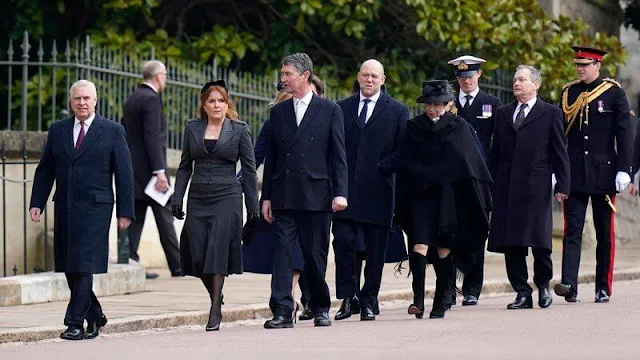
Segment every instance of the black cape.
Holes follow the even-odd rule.
[[[489,213],[492,207],[491,198],[491,186],[492,180],[481,151],[476,144],[472,129],[464,119],[447,111],[435,125],[424,113],[408,121],[406,134],[399,149],[390,156],[380,161],[379,167],[382,172],[388,174],[397,172],[396,200],[396,222],[407,232],[411,244],[411,217],[412,200],[424,191],[439,188],[442,194],[438,221],[439,235],[450,238],[457,268],[465,274],[473,262],[477,253],[483,251],[489,228]]]

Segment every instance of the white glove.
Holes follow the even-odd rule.
[[[630,183],[631,179],[628,173],[620,171],[618,171],[616,175],[615,184],[616,182],[616,188],[617,192],[621,192],[625,190]]]
[[[556,192],[555,191],[555,187],[557,183],[557,180],[555,175],[553,172],[551,179],[552,189],[552,193]]]

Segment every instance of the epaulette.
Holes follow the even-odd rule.
[[[611,83],[620,88],[622,88],[621,84],[614,79],[610,78],[605,78],[602,80],[610,83]]]
[[[562,89],[564,90],[569,87],[580,82],[580,81],[581,80],[578,79],[574,80],[570,82],[565,84]]]

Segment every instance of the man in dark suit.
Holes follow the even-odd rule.
[[[334,318],[339,321],[352,315],[351,302],[360,290],[360,320],[376,320],[374,311],[380,286],[394,210],[394,197],[395,175],[385,176],[378,169],[377,163],[394,150],[403,136],[409,116],[409,108],[380,90],[385,80],[383,64],[374,59],[363,62],[357,76],[360,92],[338,103],[344,115],[346,154],[347,158],[349,193],[351,205],[345,210],[334,215],[333,227],[336,274],[336,294],[338,299],[343,299],[342,305]],[[359,237],[363,237],[365,245],[365,283],[361,290],[357,288],[359,272],[356,272],[356,246]]]
[[[455,102],[459,115],[472,125],[478,136],[485,156],[489,153],[494,126],[494,115],[496,111],[502,104],[499,98],[487,94],[479,88],[478,83],[482,73],[479,66],[487,60],[469,55],[464,55],[447,62],[454,66],[460,90]],[[484,250],[477,254],[475,263],[465,276],[462,288],[463,297],[462,306],[477,304],[483,285],[484,261]]]
[[[109,233],[114,201],[112,181],[115,175],[116,195],[116,213],[119,231],[125,230],[134,218],[133,179],[131,159],[126,143],[123,126],[95,113],[97,98],[95,84],[86,80],[79,80],[71,86],[69,94],[74,116],[54,123],[50,127],[45,148],[35,173],[30,208],[31,221],[39,222],[55,180],[56,188],[54,196],[54,249],[55,271],[65,273],[71,293],[64,322],[68,328],[59,336],[64,339],[75,340],[94,338],[99,335],[99,331],[107,322],[99,302],[92,290],[93,274],[106,273],[108,265]],[[85,319],[88,325],[85,333],[84,326]]]
[[[138,249],[148,207],[151,206],[157,225],[160,242],[163,248],[172,276],[181,276],[180,253],[177,236],[171,212],[145,194],[144,189],[152,177],[156,177],[155,189],[160,192],[166,192],[170,186],[166,170],[167,125],[162,113],[163,107],[160,94],[165,88],[167,75],[165,65],[161,62],[154,59],[145,63],[142,68],[144,83],[140,84],[124,104],[124,112],[122,123],[126,131],[127,141],[132,158],[135,183],[135,206],[136,216],[128,231],[129,243],[129,257],[139,263]],[[147,279],[158,278],[158,273],[147,273]]]
[[[614,218],[616,193],[624,191],[631,181],[633,130],[634,125],[630,117],[630,108],[624,91],[614,79],[600,79],[601,62],[607,51],[584,47],[574,47],[574,59],[578,79],[564,86],[561,100],[571,168],[571,188],[570,197],[563,208],[565,217],[565,232],[563,242],[562,280],[553,288],[556,294],[565,298],[566,302],[576,302],[578,293],[578,274],[581,251],[582,236],[587,206],[591,199],[597,243],[596,258],[595,303],[608,303],[612,292],[615,245]]]
[[[347,166],[345,152],[343,115],[339,106],[332,102],[314,95],[311,89],[313,66],[311,59],[304,53],[297,53],[283,58],[281,62],[281,74],[284,90],[292,94],[293,98],[275,105],[270,110],[271,125],[267,147],[262,194],[263,199],[262,212],[267,223],[275,221],[277,228],[277,240],[271,286],[270,308],[275,316],[264,324],[264,328],[293,328],[292,267],[291,263],[295,242],[299,241],[305,263],[303,272],[307,280],[310,292],[309,306],[314,315],[314,326],[331,326],[328,312],[331,304],[329,289],[325,280],[331,216],[331,211],[341,211],[347,207]]]
[[[542,308],[548,308],[553,301],[549,289],[549,283],[553,276],[551,255],[552,247],[552,191],[559,203],[566,199],[570,183],[569,161],[563,134],[561,109],[536,97],[542,81],[539,71],[531,66],[520,65],[514,74],[513,89],[516,101],[497,110],[493,140],[489,154],[488,165],[494,182],[493,197],[493,209],[488,244],[489,251],[504,253],[508,279],[517,295],[515,301],[507,306],[508,309],[528,309],[533,307],[532,289],[529,285],[526,258],[530,247],[534,260],[534,273],[533,280],[539,290],[538,305]],[[552,171],[556,174],[557,184],[552,187]]]

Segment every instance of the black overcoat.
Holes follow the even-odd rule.
[[[358,108],[360,100],[359,93],[338,102],[345,117],[345,137],[349,190],[349,206],[345,210],[334,214],[334,218],[344,219],[384,226],[391,226],[394,209],[394,197],[395,175],[385,176],[378,169],[378,162],[390,154],[398,145],[404,135],[406,124],[410,116],[408,107],[394,99],[386,93],[381,92],[372,114],[363,128],[358,124]]]
[[[561,109],[538,99],[517,131],[513,121],[513,115],[518,103],[514,102],[499,108],[497,112],[493,140],[488,160],[491,173],[494,180],[493,197],[493,210],[488,245],[490,251],[503,252],[506,247],[531,247],[552,249],[552,172],[556,174],[557,181],[555,192],[568,194],[570,185],[569,162],[563,131]]]
[[[88,130],[79,150],[75,150],[73,135],[74,117],[54,122],[49,130],[46,145],[35,174],[30,206],[44,210],[54,182],[57,184],[54,196],[54,255],[56,272],[97,274],[107,272],[108,262],[109,234],[114,202],[113,184],[115,175],[116,199],[116,216],[134,219],[134,205],[133,174],[130,154],[126,143],[124,127],[97,114]]]
[[[332,199],[337,196],[347,197],[348,193],[347,165],[345,152],[343,115],[339,106],[329,100],[318,97],[314,93],[299,127],[297,126],[292,99],[274,105],[270,112],[270,125],[263,179],[262,200],[271,200],[273,210],[331,211]]]

